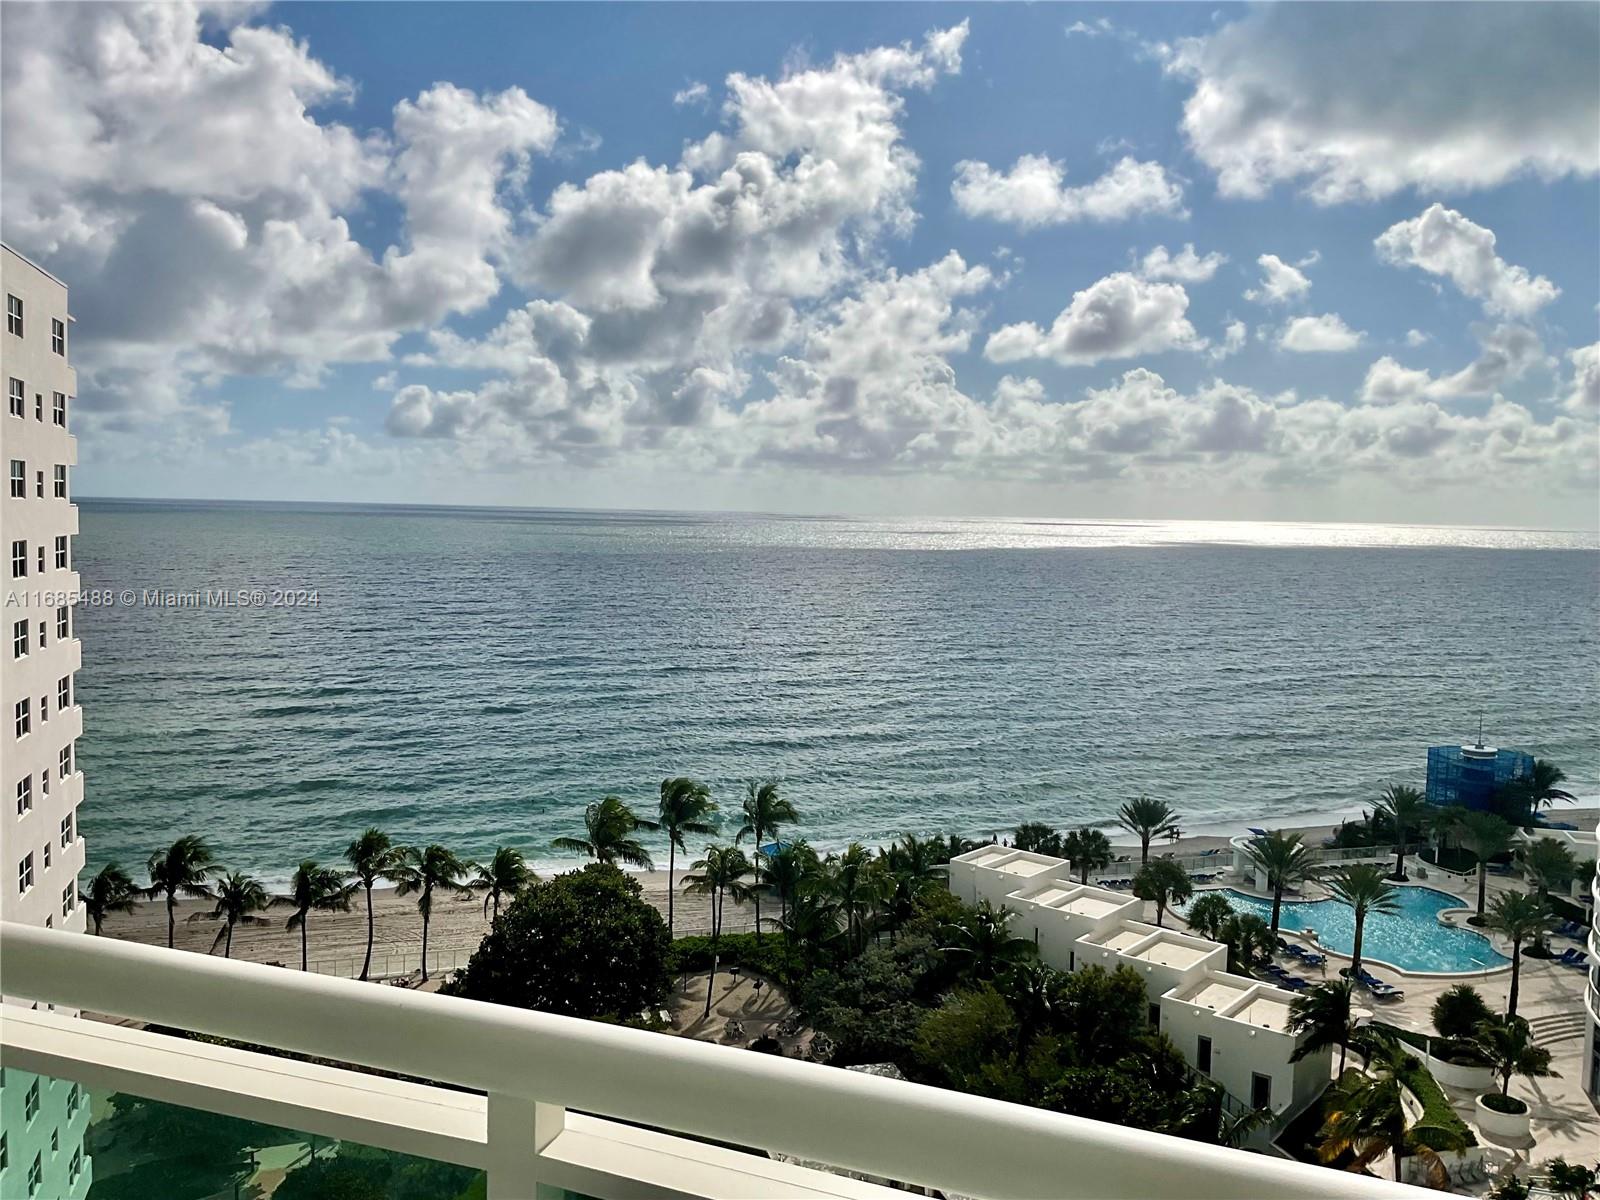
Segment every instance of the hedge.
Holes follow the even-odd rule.
[[[735,965],[787,986],[803,976],[802,958],[789,948],[781,934],[769,933],[762,935],[759,941],[754,933],[724,934],[715,945],[719,968],[723,970]],[[677,937],[671,944],[666,960],[669,973],[673,975],[709,971],[712,962],[713,946],[710,936]]]

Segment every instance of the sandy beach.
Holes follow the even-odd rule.
[[[421,948],[421,923],[415,896],[399,897],[389,887],[374,889],[374,975],[403,974],[417,968]],[[349,912],[312,913],[309,926],[309,960],[313,970],[349,975],[357,973],[365,949],[366,927],[365,898],[358,893]],[[464,963],[489,929],[481,895],[471,899],[436,894],[429,943],[430,962],[445,968]],[[284,928],[290,909],[280,908],[266,912],[267,924],[237,927],[231,952],[236,959],[299,966],[299,934]],[[104,936],[151,944],[166,943],[166,914],[164,900],[140,902],[132,914],[112,914],[103,925]],[[176,947],[202,953],[209,952],[218,927],[213,921],[188,919],[211,908],[208,901],[180,900],[177,906]],[[675,904],[677,934],[707,934],[710,930],[709,898],[683,892],[680,887]],[[1229,836],[1210,833],[1153,843],[1151,855],[1190,855],[1227,847]],[[667,904],[667,871],[635,872],[647,899],[665,915]],[[754,928],[753,905],[725,904],[724,932],[746,932]],[[1333,823],[1288,827],[1316,846],[1337,827]],[[1551,815],[1592,828],[1596,810],[1564,808]],[[1139,847],[1123,838],[1113,840],[1116,855],[1136,858]],[[765,915],[776,906],[762,905]]]

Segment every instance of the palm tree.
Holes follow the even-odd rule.
[[[760,890],[777,897],[780,907],[779,926],[784,927],[790,907],[806,880],[815,876],[819,868],[819,861],[814,850],[803,840],[782,846],[767,859]]]
[[[513,898],[536,877],[528,867],[524,856],[520,851],[506,845],[497,848],[489,863],[465,863],[467,874],[476,873],[468,883],[468,888],[485,890],[484,913],[497,921],[501,897]]]
[[[704,835],[713,832],[713,825],[706,819],[718,809],[707,785],[688,777],[679,777],[663,780],[660,785],[659,816],[655,826],[667,833],[669,841],[668,918],[669,936],[674,933],[675,851],[685,847],[684,834]]]
[[[1156,902],[1157,910],[1157,926],[1162,926],[1167,907],[1172,904],[1180,904],[1188,900],[1193,892],[1193,886],[1187,874],[1177,863],[1170,859],[1159,859],[1146,865],[1138,872],[1133,881],[1133,894],[1143,900]]]
[[[782,825],[797,823],[800,818],[792,803],[781,797],[778,782],[772,778],[759,783],[753,780],[747,782],[747,793],[741,808],[743,822],[735,837],[736,843],[742,843],[747,836],[753,839],[754,897],[757,941],[760,939],[760,875],[764,856],[762,847],[765,838],[777,839]]]
[[[1578,865],[1574,856],[1564,845],[1552,838],[1541,838],[1519,849],[1518,856],[1526,879],[1533,884],[1540,899],[1547,900],[1551,889],[1568,886],[1577,873]]]
[[[165,895],[168,920],[168,947],[173,948],[175,941],[175,901],[178,893],[197,898],[211,898],[211,893],[206,882],[221,871],[205,841],[196,835],[179,837],[167,850],[154,852],[146,863],[151,885],[143,891],[152,899]]]
[[[737,846],[713,846],[708,846],[705,857],[692,864],[692,872],[684,877],[683,884],[686,891],[710,896],[711,913],[711,964],[708,982],[705,1016],[710,1016],[717,965],[718,949],[723,923],[723,905],[725,897],[731,893],[736,901],[742,898],[747,890],[743,882],[745,876],[751,873],[751,862]]]
[[[300,933],[303,972],[308,969],[308,918],[311,911],[349,911],[350,899],[356,885],[348,882],[344,873],[334,868],[320,866],[315,860],[307,859],[300,863],[291,881],[290,894],[274,899],[275,904],[294,907],[294,911],[286,922],[286,928],[292,931],[298,928]]]
[[[906,875],[918,886],[944,879],[948,874],[947,861],[942,861],[940,839],[923,839],[911,834],[904,834],[897,842],[880,851],[880,856],[894,873]]]
[[[1456,830],[1461,846],[1476,859],[1478,892],[1476,915],[1480,924],[1485,912],[1487,867],[1489,860],[1510,850],[1514,839],[1515,828],[1502,818],[1489,812],[1469,811],[1463,815]]]
[[[368,827],[360,836],[350,843],[345,852],[345,858],[365,892],[367,933],[365,955],[359,978],[366,981],[370,968],[374,938],[373,887],[378,879],[387,875],[394,862],[395,849],[389,836],[376,827]]]
[[[1507,1096],[1511,1077],[1518,1075],[1528,1078],[1553,1076],[1550,1051],[1535,1044],[1528,1022],[1522,1018],[1509,1015],[1503,1018],[1493,1017],[1480,1022],[1475,1033],[1475,1042],[1495,1074],[1502,1081],[1501,1096]]]
[[[965,977],[979,981],[993,980],[1005,969],[1036,956],[1037,948],[1030,938],[1012,936],[1007,930],[1013,911],[1005,908],[996,910],[986,898],[961,921],[946,926],[944,931],[947,944],[939,947],[940,951]]]
[[[1141,849],[1141,867],[1149,862],[1149,846],[1154,838],[1168,835],[1178,828],[1179,815],[1164,802],[1145,796],[1124,803],[1119,809],[1119,825],[1139,837]]]
[[[1184,919],[1192,931],[1198,935],[1213,941],[1223,941],[1221,933],[1227,921],[1236,914],[1223,892],[1207,891],[1193,900],[1184,915]]]
[[[216,903],[213,911],[192,914],[188,920],[222,920],[226,923],[219,929],[210,951],[214,953],[217,944],[224,944],[226,957],[231,958],[231,943],[235,925],[266,924],[268,919],[255,915],[272,904],[272,898],[260,881],[244,872],[234,872],[219,879],[214,890]]]
[[[858,842],[852,842],[843,853],[826,859],[827,877],[844,919],[847,944],[851,953],[858,953],[864,946],[867,917],[875,901],[880,895],[869,872],[872,860],[871,851]]]
[[[1066,834],[1063,840],[1063,852],[1077,871],[1081,883],[1087,884],[1090,871],[1106,868],[1113,860],[1113,850],[1109,839],[1104,832],[1087,826],[1083,826]]]
[[[1428,805],[1422,792],[1413,787],[1395,784],[1385,788],[1375,807],[1376,813],[1387,819],[1394,829],[1396,860],[1393,879],[1405,880],[1404,860],[1411,831],[1422,826],[1428,811]]]
[[[1387,1152],[1393,1155],[1394,1181],[1401,1182],[1404,1156],[1413,1155],[1423,1161],[1432,1179],[1439,1180],[1445,1171],[1437,1150],[1462,1148],[1464,1141],[1450,1130],[1420,1121],[1407,1129],[1400,1078],[1417,1060],[1391,1039],[1373,1037],[1364,1046],[1368,1062],[1368,1073],[1354,1072],[1336,1081],[1329,1090],[1319,1154],[1328,1163],[1347,1153],[1355,1156],[1347,1169],[1358,1172]]]
[[[641,821],[619,797],[607,796],[587,806],[585,812],[586,837],[581,838],[564,837],[553,839],[553,848],[579,853],[603,863],[614,864],[619,861],[649,870],[653,868],[651,857],[643,845],[632,836],[639,828],[654,828],[654,823]]]
[[[1353,979],[1346,978],[1322,983],[1293,997],[1290,1004],[1289,1032],[1296,1034],[1308,1034],[1291,1055],[1290,1062],[1297,1062],[1322,1049],[1337,1046],[1339,1050],[1336,1078],[1344,1075],[1348,1047],[1355,1028],[1353,1009]]]
[[[1023,960],[1013,965],[1001,978],[1001,993],[1017,1019],[1017,1035],[1014,1058],[1020,1064],[1038,1031],[1048,1025],[1054,1012],[1059,974],[1049,967],[1033,960]]]
[[[1497,895],[1488,915],[1486,926],[1505,936],[1512,944],[1512,969],[1506,1016],[1515,1017],[1518,997],[1521,952],[1524,941],[1537,940],[1555,926],[1554,914],[1544,901],[1535,896],[1523,893],[1505,892]]]
[[[1355,864],[1338,869],[1326,881],[1327,888],[1333,896],[1351,907],[1354,917],[1354,938],[1349,973],[1353,978],[1359,974],[1362,963],[1361,957],[1365,922],[1372,913],[1392,915],[1400,911],[1396,886],[1386,878],[1380,868],[1372,864]]]
[[[839,906],[826,889],[814,879],[808,879],[791,897],[780,922],[786,941],[791,945],[800,947],[808,967],[814,966],[820,954],[829,949],[844,935]]]
[[[1229,949],[1229,969],[1235,971],[1246,970],[1261,963],[1270,962],[1278,939],[1265,920],[1252,912],[1231,915],[1222,925],[1219,938]]]
[[[1297,887],[1319,875],[1319,866],[1313,851],[1304,845],[1301,834],[1274,830],[1267,834],[1254,837],[1246,844],[1246,851],[1251,860],[1265,872],[1274,899],[1270,927],[1274,934],[1278,933],[1283,895],[1287,888]]]
[[[1577,796],[1557,786],[1566,780],[1565,772],[1551,761],[1536,759],[1528,775],[1509,784],[1505,790],[1510,797],[1517,824],[1526,826],[1532,823],[1541,805],[1551,805],[1555,800],[1574,801]]]
[[[455,888],[462,876],[468,873],[467,864],[444,845],[430,844],[422,848],[411,846],[399,848],[389,876],[395,881],[397,894],[401,896],[418,893],[417,907],[422,917],[422,951],[421,974],[424,981],[428,979],[427,952],[433,893],[436,887]]]
[[[128,874],[115,861],[105,864],[92,878],[83,893],[83,901],[88,917],[92,921],[95,936],[100,936],[104,918],[113,912],[132,913],[135,909],[135,898],[140,892]]]

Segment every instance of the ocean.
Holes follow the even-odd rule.
[[[611,792],[648,811],[664,776],[697,775],[734,811],[748,778],[777,776],[804,819],[796,832],[822,847],[883,843],[905,832],[981,834],[1027,821],[1106,823],[1122,800],[1144,792],[1172,803],[1189,833],[1328,816],[1367,807],[1386,782],[1423,783],[1426,747],[1476,736],[1556,760],[1586,797],[1600,792],[1600,549],[1594,535],[1541,531],[1231,523],[852,519],[760,515],[84,500],[75,557],[85,590],[103,594],[80,608],[83,808],[91,871],[110,859],[132,867],[181,833],[202,833],[226,863],[281,881],[303,856],[332,860],[366,824],[477,856],[505,842],[550,866],[552,837],[580,832],[584,805]]]

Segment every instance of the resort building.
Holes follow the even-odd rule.
[[[79,518],[68,488],[77,450],[67,422],[76,382],[70,360],[67,286],[8,247],[0,247],[0,280],[6,299],[6,330],[0,338],[0,375],[7,381],[7,408],[0,420],[0,458],[7,470],[7,488],[0,500],[0,544],[7,554],[0,619],[0,783],[6,807],[0,819],[0,921],[80,934],[86,922],[76,888],[86,858],[76,816],[84,791],[75,751],[83,720],[76,696],[76,674],[82,659],[71,611],[80,582],[71,558]],[[8,1069],[0,1075],[0,1196],[81,1197],[87,1193],[91,1175],[82,1146],[90,1108],[77,1085]]]
[[[1144,902],[1124,893],[1074,882],[1067,860],[990,844],[951,860],[948,887],[959,899],[975,904],[982,900],[1013,911],[1012,932],[1034,938],[1042,962],[1065,973],[1096,964],[1108,970],[1127,965],[1145,981],[1151,1024],[1164,1031],[1196,1071],[1217,1081],[1239,1104],[1272,1111],[1277,1126],[1313,1100],[1330,1081],[1331,1051],[1312,1053],[1298,1063],[1289,1060],[1302,1039],[1288,1030],[1291,992],[1228,970],[1225,945],[1142,921]]]
[[[1426,799],[1430,804],[1443,807],[1458,806],[1472,810],[1489,809],[1491,796],[1508,783],[1532,773],[1534,757],[1522,751],[1486,746],[1480,741],[1474,744],[1437,746],[1429,748],[1427,764]]]
[[[1588,1018],[1585,1031],[1583,1084],[1586,1093],[1600,1108],[1600,872],[1591,874],[1589,885],[1591,892],[1591,924],[1587,949],[1591,964],[1588,972],[1585,1001]]]

